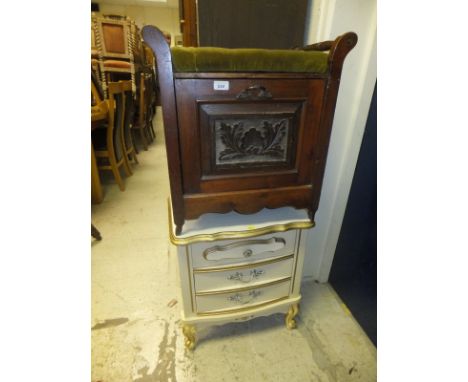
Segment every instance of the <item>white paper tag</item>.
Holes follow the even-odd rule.
[[[214,81],[214,87],[213,85],[214,90],[222,90],[226,91],[229,90],[229,81]]]

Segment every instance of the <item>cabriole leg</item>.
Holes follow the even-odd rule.
[[[285,320],[286,326],[288,329],[292,329],[296,328],[296,322],[294,318],[298,313],[299,311],[299,305],[297,304],[292,304],[289,308],[288,312],[285,317]]]
[[[185,339],[185,345],[187,349],[192,350],[195,348],[196,336],[196,330],[194,326],[188,324],[184,324],[182,327],[182,331],[184,335]]]

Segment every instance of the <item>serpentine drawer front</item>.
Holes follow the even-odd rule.
[[[224,292],[209,293],[205,294],[197,293],[196,298],[197,313],[210,313],[222,311],[227,311],[237,310],[258,305],[264,303],[271,302],[285,298],[289,295],[290,283],[290,278],[286,278],[284,281],[271,283],[266,286],[261,286],[253,288],[245,288],[223,293]]]
[[[241,266],[232,266],[220,268],[213,270],[209,270],[204,269],[198,270],[194,270],[195,292],[205,292],[223,290],[249,286],[259,285],[292,276],[292,268],[294,260],[294,255],[291,255],[260,262],[253,265]]]
[[[228,240],[220,241],[212,245],[208,245],[205,243],[199,243],[191,245],[192,262],[194,268],[218,267],[222,265],[235,264],[239,265],[280,256],[289,255],[294,253],[297,236],[297,230],[290,230],[292,231],[280,232],[263,236],[244,240]]]
[[[299,312],[300,289],[307,233],[312,224],[308,218],[307,211],[287,207],[279,209],[265,209],[254,215],[247,216],[235,213],[207,215],[199,219],[187,222],[186,231],[179,236],[175,234],[175,226],[170,226],[170,241],[177,246],[178,266],[181,289],[181,325],[185,340],[185,345],[189,350],[195,347],[197,330],[202,327],[252,319],[277,313],[284,314],[286,328],[293,329],[296,325],[295,317]]]

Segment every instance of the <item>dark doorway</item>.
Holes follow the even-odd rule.
[[[329,281],[373,343],[377,346],[377,259],[376,255],[377,249],[377,146],[377,84],[376,82],[371,103],[365,130],[343,222],[331,270]]]
[[[253,48],[286,49],[304,45],[305,26],[308,0],[198,0],[199,45],[232,48]]]

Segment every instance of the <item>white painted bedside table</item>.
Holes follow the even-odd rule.
[[[171,213],[169,209],[170,233],[170,240],[177,248],[179,273],[183,306],[181,318],[185,344],[188,349],[194,349],[196,340],[196,329],[204,325],[215,325],[237,321],[245,321],[260,316],[265,316],[275,313],[286,313],[285,322],[288,329],[293,329],[296,325],[294,318],[298,314],[305,241],[308,229],[314,226],[307,214],[307,210],[298,210],[288,207],[270,210],[266,209],[252,215],[241,215],[233,212],[225,214],[204,214],[198,220],[187,220],[180,235],[176,235]]]

